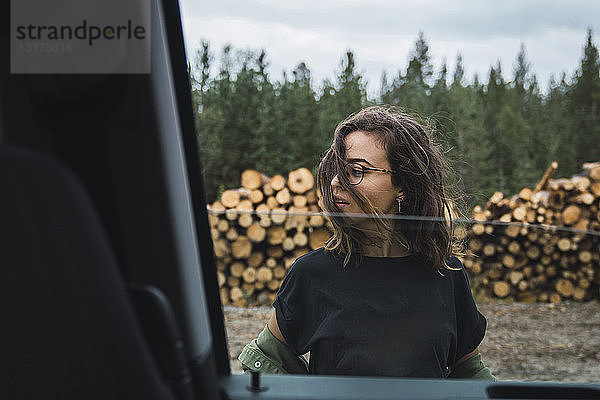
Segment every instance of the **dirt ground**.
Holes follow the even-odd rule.
[[[479,308],[489,321],[486,336],[480,347],[484,360],[498,379],[505,380],[571,382],[587,382],[600,383],[600,302],[583,303],[535,304],[480,304]],[[262,330],[272,311],[272,307],[240,308],[225,306],[224,311],[232,373],[242,373],[237,357],[244,345],[253,339]]]

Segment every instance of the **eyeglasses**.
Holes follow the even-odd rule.
[[[392,170],[377,168],[367,167],[355,162],[345,164],[345,172],[348,179],[351,185],[359,185],[363,180],[366,171],[370,171],[384,173],[388,173],[392,174],[395,172]]]

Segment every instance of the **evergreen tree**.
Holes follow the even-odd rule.
[[[208,191],[217,195],[225,188],[234,186],[239,180],[240,172],[247,168],[253,168],[262,163],[269,152],[266,146],[266,138],[261,133],[260,110],[263,106],[261,95],[262,85],[261,68],[264,74],[264,66],[260,66],[264,59],[264,53],[262,58],[251,51],[239,52],[233,61],[231,46],[224,47],[219,73],[202,95],[202,108],[197,118],[200,152],[203,160]]]
[[[597,143],[600,138],[600,63],[597,49],[589,29],[579,68],[570,81],[564,73],[559,81],[551,80],[547,94],[542,96],[523,44],[515,60],[511,82],[504,81],[500,64],[491,67],[487,83],[483,85],[475,73],[471,84],[466,84],[462,56],[458,52],[450,86],[445,60],[437,69],[434,76],[427,43],[421,31],[410,54],[406,70],[391,81],[386,73],[382,74],[379,101],[402,106],[426,118],[432,116],[438,136],[455,170],[460,173],[462,190],[474,197],[466,200],[469,206],[482,202],[497,189],[509,194],[536,183],[551,160],[558,160],[564,175],[579,172],[582,162],[598,159]],[[224,47],[218,72],[214,75],[213,59],[208,42],[202,42],[194,67],[190,68],[199,144],[206,182],[208,201],[214,200],[223,189],[239,186],[239,173],[246,168],[255,168],[267,174],[284,173],[301,166],[315,168],[322,153],[330,144],[336,124],[351,113],[371,103],[366,94],[366,82],[357,70],[354,54],[349,50],[343,56],[333,82],[324,80],[318,97],[314,90],[310,70],[306,64],[300,63],[280,81],[270,81],[266,51],[234,52],[230,46]]]
[[[573,85],[570,97],[570,111],[573,117],[573,124],[571,132],[571,137],[575,146],[575,158],[573,163],[570,167],[573,172],[579,170],[583,162],[597,160],[600,156],[598,149],[598,143],[600,143],[600,62],[598,49],[593,42],[591,27],[587,32],[583,56],[573,80]]]
[[[462,86],[465,73],[463,62],[463,59],[461,53],[457,53],[455,70],[453,74],[453,79],[452,86],[457,85]]]
[[[204,171],[207,200],[212,202],[229,183],[224,177],[227,173],[222,157],[225,152],[225,128],[228,118],[225,109],[231,95],[231,68],[230,55],[231,47],[227,46],[223,50],[222,61],[218,76],[210,82],[200,95],[197,88],[194,97],[201,106],[197,108],[196,122],[198,135],[199,150]],[[208,64],[212,58],[202,53],[208,51],[208,46],[199,51],[198,58]],[[210,71],[210,64],[205,67]]]
[[[570,87],[566,80],[566,75],[563,71],[560,81],[556,82],[552,76],[549,86],[549,92],[544,102],[542,114],[542,130],[545,136],[544,147],[548,156],[547,161],[550,162],[554,160],[558,161],[559,165],[561,171],[569,171],[573,169],[575,157],[575,149],[572,145],[572,141],[569,137],[572,130],[571,126],[573,122],[569,110],[569,97]]]
[[[199,106],[202,107],[203,103],[202,97],[208,88],[210,77],[210,68],[213,57],[210,51],[209,41],[202,40],[201,45],[201,49],[197,51],[196,64],[194,70],[199,71],[199,76],[193,79],[193,88],[198,96]]]
[[[526,56],[526,52],[524,44],[521,44],[520,50],[517,56],[516,63],[514,70],[514,75],[513,86],[516,90],[519,98],[524,98],[525,96],[527,80],[528,80],[530,71],[530,64],[527,60]]]
[[[450,150],[456,150],[457,146],[456,136],[452,134],[452,118],[450,110],[447,81],[447,65],[445,59],[441,67],[434,85],[431,89],[430,99],[429,100],[432,119],[432,124],[435,128],[436,134],[438,138]],[[448,153],[454,155],[456,151]]]
[[[279,161],[278,156],[281,152],[277,151],[276,143],[271,139],[276,136],[277,131],[276,124],[278,120],[277,111],[277,102],[275,97],[274,88],[266,71],[269,64],[267,60],[266,52],[263,48],[259,54],[257,60],[257,71],[255,77],[258,93],[258,101],[259,103],[257,113],[258,125],[256,128],[256,136],[255,141],[258,153],[256,156],[257,163],[253,168],[267,174],[275,174],[273,170]]]
[[[485,187],[506,192],[508,188],[512,167],[510,163],[512,159],[511,149],[505,146],[506,142],[502,128],[506,128],[509,122],[506,120],[503,127],[501,123],[501,115],[505,118],[510,118],[509,110],[506,110],[506,85],[502,76],[502,72],[499,60],[496,67],[491,67],[490,70],[488,80],[483,96],[485,104],[485,130],[486,140],[490,145],[490,157],[489,162],[495,169],[495,174],[487,174],[483,178]]]
[[[393,82],[391,90],[384,95],[392,104],[396,104],[423,115],[429,115],[433,110],[429,98],[431,89],[430,84],[433,73],[433,67],[430,61],[429,47],[421,30],[416,40],[415,46],[411,53],[407,69],[406,74],[399,72],[397,77]]]
[[[543,110],[544,106],[544,100],[539,87],[536,75],[531,74],[525,97],[525,108],[523,113],[524,117],[528,124],[531,134],[531,139],[528,147],[531,163],[527,171],[526,181],[523,185],[533,186],[538,182],[543,173],[553,160],[549,155],[546,132],[544,126],[544,114]]]
[[[366,100],[366,83],[360,73],[357,71],[353,52],[348,50],[343,59],[341,65],[341,70],[337,77],[336,98],[337,107],[340,114],[346,116],[361,109]]]
[[[489,195],[489,188],[481,185],[480,178],[496,171],[491,170],[489,161],[490,147],[485,134],[484,119],[484,104],[478,86],[464,86],[462,83],[464,75],[464,69],[461,55],[458,53],[455,70],[453,74],[453,81],[448,92],[450,113],[452,117],[452,124],[449,129],[449,136],[453,138],[455,149],[451,156],[452,165],[460,177],[460,190],[468,196],[463,200],[467,209],[485,200]]]
[[[510,90],[510,95],[508,105],[511,109],[510,112],[516,115],[510,126],[521,131],[516,137],[513,145],[515,158],[515,164],[512,176],[513,181],[510,186],[514,192],[520,187],[534,185],[541,175],[539,169],[545,169],[546,155],[542,152],[543,144],[540,138],[540,128],[539,124],[540,118],[541,99],[535,76],[530,73],[530,64],[527,59],[526,48],[522,43],[515,61],[513,81]]]
[[[392,104],[391,93],[392,86],[388,80],[387,72],[384,70],[382,73],[379,94],[378,99],[379,97],[379,102],[383,104]]]
[[[406,79],[409,82],[413,82],[422,87],[426,87],[430,85],[430,81],[433,75],[433,65],[431,64],[429,52],[429,47],[424,36],[423,31],[420,31],[416,40],[413,52],[407,68]]]
[[[317,133],[317,125],[315,117],[318,113],[318,107],[315,93],[312,87],[310,69],[301,61],[292,72],[293,79],[289,81],[286,74],[279,91],[279,114],[281,139],[289,151],[285,152],[287,160],[284,171],[288,171],[303,166],[310,168],[314,167],[318,159],[318,155],[322,150],[323,140]]]
[[[318,99],[318,111],[317,134],[325,142],[331,143],[336,125],[346,116],[341,114],[338,109],[336,99],[337,92],[333,83],[326,78],[323,82],[321,92]]]
[[[448,90],[447,81],[447,65],[445,60],[444,60],[441,68],[438,75],[439,75],[431,91],[431,101],[433,105],[433,109],[436,114],[442,112],[448,112],[447,101],[447,94]]]
[[[342,120],[351,114],[358,111],[367,104],[366,85],[365,81],[361,74],[357,71],[353,51],[347,51],[340,64],[340,68],[337,74],[335,85],[325,79],[323,86],[323,90],[318,102],[319,106],[319,121],[317,135],[319,139],[319,143],[331,143],[336,125]]]

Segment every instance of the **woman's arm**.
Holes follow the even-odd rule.
[[[465,361],[475,356],[479,353],[479,349],[478,347],[470,353],[462,357],[458,361],[455,365],[455,367],[459,366],[461,364]]]
[[[277,324],[276,316],[274,312],[267,325],[259,335],[247,345],[243,349],[238,359],[241,363],[244,371],[251,370],[257,370],[263,373],[284,374],[308,374],[308,364],[304,357],[295,355],[286,344]]]
[[[268,328],[271,333],[282,343],[287,345],[287,344],[280,330],[277,321],[276,312],[275,309],[268,323]]]

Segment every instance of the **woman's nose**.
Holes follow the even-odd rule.
[[[331,187],[336,187],[340,186],[339,180],[337,174],[333,177],[333,178],[331,182]]]

